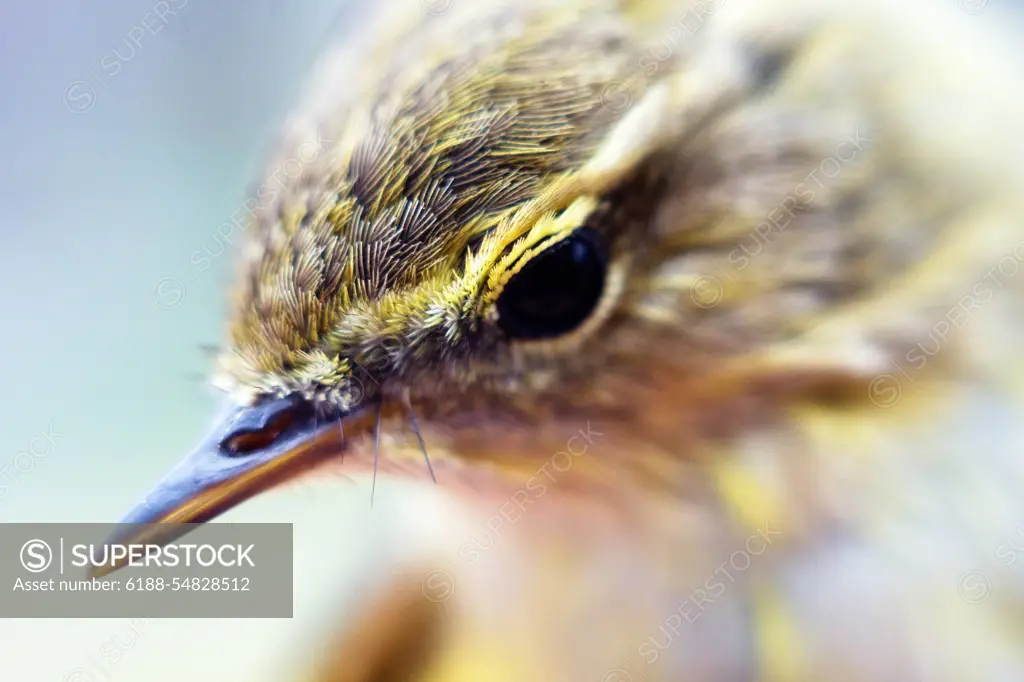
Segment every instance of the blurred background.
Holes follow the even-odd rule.
[[[215,410],[215,396],[204,384],[211,357],[202,348],[219,344],[233,249],[216,232],[238,211],[284,116],[295,101],[310,66],[330,35],[351,30],[356,14],[345,0],[95,0],[85,3],[41,0],[0,4],[0,236],[0,356],[0,521],[116,521],[195,445]],[[340,479],[298,482],[246,504],[225,516],[224,521],[282,521],[295,523],[295,608],[292,620],[13,620],[0,618],[0,679],[21,682],[275,680],[307,657],[321,623],[359,583],[382,551],[402,551],[416,534],[395,524],[396,510],[416,499],[417,491],[394,482],[379,486],[372,511],[368,484]],[[210,265],[202,271],[189,258],[204,253]]]

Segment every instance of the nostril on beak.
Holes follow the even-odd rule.
[[[230,426],[218,445],[222,453],[231,457],[242,456],[261,451],[271,446],[283,435],[311,418],[312,412],[304,402],[294,398],[281,398],[267,401],[241,414]]]

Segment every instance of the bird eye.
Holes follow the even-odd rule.
[[[542,339],[555,337],[570,332],[586,320],[601,298],[604,290],[607,260],[605,247],[599,235],[591,228],[579,228],[568,237],[535,256],[509,280],[497,301],[498,324],[510,337],[526,339]]]

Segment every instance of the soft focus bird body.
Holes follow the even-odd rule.
[[[439,482],[461,506],[434,547],[380,571],[380,587],[347,614],[317,680],[645,680],[1024,680],[1024,573],[999,555],[1024,521],[1020,359],[1023,153],[1017,79],[996,31],[954,3],[709,0],[518,0],[434,3],[392,2],[326,55],[257,192],[260,203],[243,252],[229,340],[216,381],[243,405],[268,396],[299,395],[326,419],[346,415],[344,443],[319,439],[345,455],[329,462],[347,472],[384,471],[429,480],[409,406]],[[581,326],[550,340],[509,340],[496,301],[523,266],[581,226],[593,228],[608,246],[607,278],[601,300]],[[382,404],[378,437],[374,411],[353,411],[370,400]],[[301,160],[279,188],[268,180]]]

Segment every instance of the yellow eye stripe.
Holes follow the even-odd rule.
[[[585,196],[577,199],[567,208],[561,212],[550,211],[537,220],[527,234],[517,240],[501,259],[490,268],[486,274],[486,293],[480,297],[477,308],[481,313],[487,310],[497,299],[510,279],[524,267],[532,258],[568,236],[576,229],[584,224],[597,205],[597,198]]]

